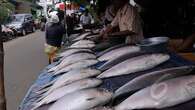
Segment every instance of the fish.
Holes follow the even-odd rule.
[[[141,52],[129,53],[128,53],[114,59],[112,59],[108,61],[99,67],[98,68],[99,70],[104,71],[108,69],[109,69],[115,65],[120,63],[128,59],[142,55],[147,54],[148,54],[148,53],[140,51]]]
[[[90,32],[86,32],[88,33],[85,33],[79,36],[75,39],[72,41],[78,41],[84,39],[86,39],[84,38],[92,33]]]
[[[51,73],[55,76],[56,75],[62,74],[60,73],[64,73],[75,69],[80,69],[89,67],[96,64],[97,62],[98,64],[98,60],[94,59],[86,59],[88,60],[83,60],[75,63],[67,66],[58,71]]]
[[[82,53],[79,53],[73,54],[63,59],[62,59],[61,63],[47,71],[49,72],[53,71],[56,72],[62,69],[63,68],[64,68],[69,65],[73,64],[79,61],[90,59],[96,59],[96,56],[94,54],[90,53],[84,53],[86,52]]]
[[[56,77],[58,78],[48,84],[45,85],[47,86],[42,86],[42,88],[45,88],[45,89],[42,89],[42,91],[36,92],[39,94],[45,92],[45,90],[46,89],[46,91],[48,91],[48,93],[51,92],[56,89],[61,87],[72,83],[79,80],[95,76],[99,75],[102,72],[96,69],[84,68],[86,69],[79,69],[70,71],[58,77]],[[47,88],[44,87],[48,87],[49,85],[49,91],[48,88]],[[50,88],[49,84],[50,85],[52,86]]]
[[[125,110],[144,109],[161,109],[176,106],[176,105],[184,103],[191,100],[195,98],[195,75],[190,75],[188,76],[180,77],[164,81],[160,83],[158,83],[143,89],[137,92],[125,100],[121,103],[114,107],[115,109],[116,110]]]
[[[147,55],[142,55],[137,57],[131,58],[125,61],[120,63],[105,71],[96,78],[105,78],[114,77],[118,76],[125,75],[133,73],[142,71],[154,68],[155,67],[162,63],[163,63],[170,59],[170,56],[167,54],[145,54]]]
[[[45,104],[48,104],[52,102],[56,101],[66,95],[74,92],[77,91],[84,89],[92,88],[96,87],[102,83],[102,81],[98,79],[89,79],[91,78],[87,79],[80,80],[65,86],[59,88],[50,93],[47,93],[47,92],[41,97],[39,102],[35,104],[33,105],[35,105],[34,109],[35,109]]]
[[[109,61],[109,60],[117,58],[123,55],[128,53],[132,53],[139,52],[141,50],[140,47],[136,46],[125,46],[120,48],[114,49],[104,54],[97,59],[100,61]]]
[[[93,88],[95,89],[89,89],[78,91],[68,95],[66,95],[62,98],[55,102],[48,110],[87,110],[95,107],[98,106],[104,105],[109,102],[112,96],[112,93],[106,90],[101,89],[97,89]]]
[[[126,46],[129,46],[126,44],[120,44],[113,46],[97,54],[97,57],[99,57],[107,53],[108,52],[112,51],[112,50]]]
[[[183,66],[179,67],[174,67],[161,70],[156,71],[139,76],[130,81],[115,91],[113,98],[114,99],[124,94],[128,93],[132,93],[139,90],[147,87],[153,84],[157,83],[170,79],[175,78],[186,75],[190,74],[195,68],[195,66]]]
[[[72,45],[72,46],[76,46],[89,44],[96,44],[92,41],[88,40],[82,40],[78,41],[73,44]]]
[[[96,44],[84,44],[80,45],[71,45],[70,48],[79,48],[90,49],[96,46],[94,45]]]
[[[89,49],[80,49],[76,48],[78,49],[72,48],[74,49],[69,49],[63,52],[56,56],[59,58],[66,57],[77,52],[84,51],[89,52],[93,52]]]

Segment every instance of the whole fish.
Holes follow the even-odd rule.
[[[155,83],[157,83],[170,79],[182,76],[189,74],[193,71],[195,67],[193,66],[183,66],[181,67],[175,67],[162,70],[156,71],[139,76],[132,80],[127,83],[115,91],[114,95],[113,97],[115,98],[123,94],[128,93],[134,92],[138,90],[142,89],[151,85]]]
[[[75,39],[72,41],[77,41],[87,38],[85,37],[91,34],[91,32],[88,32],[86,33],[85,33],[79,36]]]
[[[120,63],[105,71],[97,77],[100,78],[105,78],[117,76],[125,75],[137,72],[146,70],[151,69],[160,64],[168,60],[169,60],[170,56],[166,54],[149,54],[140,56],[132,58],[131,58],[121,63]]]
[[[54,103],[48,110],[88,110],[97,106],[100,106],[105,104],[111,99],[112,95],[112,93],[105,90],[97,89],[86,89],[88,90],[83,90],[72,93],[73,94],[66,95],[62,98]]]
[[[89,52],[93,52],[89,49],[80,49],[76,48],[78,49],[72,48],[74,49],[69,49],[63,52],[56,56],[59,58],[66,57],[77,52],[84,51]]]
[[[145,52],[139,51],[141,52],[129,53],[125,54],[117,58],[113,59],[110,60],[103,64],[102,66],[98,67],[99,70],[104,71],[108,69],[109,69],[115,65],[120,63],[128,59],[142,55],[146,54],[146,52]]]
[[[96,56],[94,54],[90,53],[75,53],[77,54],[73,54],[63,59],[60,64],[57,65],[57,66],[50,69],[49,72],[53,71],[56,72],[62,69],[63,68],[64,68],[69,65],[72,64],[73,64],[79,61],[90,59],[96,59]]]
[[[133,53],[141,51],[139,50],[141,49],[137,46],[123,46],[125,47],[118,48],[110,51],[106,53],[98,58],[99,61],[106,61],[117,58],[123,55],[129,53]]]
[[[194,76],[189,76],[181,77],[165,81],[151,86],[141,90],[137,92],[115,107],[115,110],[125,110],[144,109],[151,109],[149,108],[160,109],[175,106],[182,103],[189,101],[195,98],[195,76],[193,75]]]
[[[58,71],[57,71],[52,74],[56,75],[70,71],[76,69],[80,69],[89,67],[96,64],[97,62],[98,64],[98,60],[94,59],[86,59],[88,60],[83,60],[75,63],[67,66]]]
[[[96,44],[92,41],[88,40],[82,40],[78,41],[73,44],[72,45],[72,46],[76,46],[89,44]]]
[[[96,44],[83,44],[81,45],[73,45],[69,47],[72,48],[79,48],[90,49],[96,46],[94,45]]]
[[[102,81],[97,79],[82,79],[84,80],[80,80],[65,86],[59,88],[50,93],[47,93],[47,92],[39,99],[41,99],[40,102],[36,103],[34,109],[35,109],[45,104],[48,104],[57,100],[68,94],[72,93],[76,91],[78,91],[84,89],[96,87],[102,83]]]
[[[69,84],[79,80],[95,76],[99,75],[101,72],[99,70],[93,69],[89,69],[90,68],[86,69],[81,69],[70,71],[67,73],[63,74],[63,75],[58,77],[58,78],[50,83],[50,85],[52,85],[49,89],[47,88],[44,89],[46,90],[42,89],[44,90],[37,92],[38,93],[42,93],[42,91],[44,92],[45,91],[48,91],[48,93],[53,91],[54,90],[58,88]],[[43,89],[44,87],[44,86],[42,87]],[[48,83],[47,86],[48,87]]]

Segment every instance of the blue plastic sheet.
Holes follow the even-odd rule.
[[[186,60],[179,56],[174,53],[169,53],[171,57],[171,59],[165,63],[164,63],[153,69],[146,71],[136,73],[128,75],[116,77],[104,79],[103,82],[103,83],[100,87],[100,88],[104,88],[110,91],[114,91],[120,87],[134,78],[143,74],[146,74],[150,72],[166,68],[181,66],[189,65],[193,65],[194,63]],[[40,75],[33,85],[31,87],[25,97],[22,103],[21,102],[20,110],[30,110],[30,108],[32,108],[33,103],[37,98],[35,92],[32,91],[35,91],[41,86],[45,84],[46,84],[52,80],[52,75],[47,73],[47,71],[50,67],[51,68],[57,64],[59,63],[57,62],[55,63],[50,65],[45,68],[40,74]],[[176,107],[175,107],[164,109],[162,110],[194,110],[195,106],[195,101],[191,101],[184,104],[179,105]],[[50,105],[46,105],[42,107],[36,110],[47,110]],[[100,66],[106,62],[99,62],[99,63],[93,66],[93,68],[99,67]]]

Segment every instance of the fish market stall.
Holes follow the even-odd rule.
[[[95,46],[95,43],[87,38],[93,35],[87,32],[74,38],[75,42],[63,50],[56,58],[56,62],[44,68],[40,75],[33,85],[30,88],[20,106],[20,110],[87,110],[91,110],[96,107],[105,106],[109,108],[97,108],[97,110],[112,110],[113,106],[117,110],[138,109],[145,109],[154,110],[150,108],[162,110],[194,110],[195,106],[194,95],[194,80],[193,71],[195,67],[193,65],[194,63],[187,60],[173,52],[167,51],[162,52],[146,51],[141,50],[139,46],[132,46],[121,44],[108,49],[102,52],[95,52],[91,49]],[[188,81],[192,79],[192,83]],[[147,92],[151,90],[151,93]]]

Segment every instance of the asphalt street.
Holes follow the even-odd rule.
[[[44,43],[45,41],[43,32],[37,31],[36,33],[32,33],[27,35],[27,36],[17,38],[17,39],[4,43],[4,48],[5,56],[4,60],[5,60],[4,68],[5,80],[5,84],[7,103],[7,110],[17,110],[19,105],[24,97],[24,96],[29,88],[35,80],[39,74],[40,72],[48,63],[46,55],[44,53]]]

